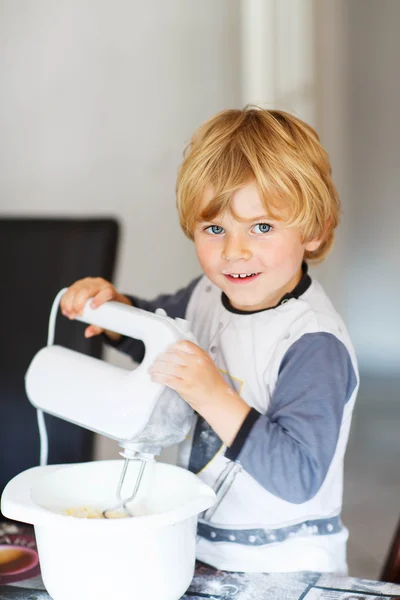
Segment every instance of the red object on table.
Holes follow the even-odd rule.
[[[40,576],[40,569],[35,537],[34,536],[33,528],[28,526],[24,527],[18,524],[18,526],[12,523],[0,523],[0,584],[15,583]]]

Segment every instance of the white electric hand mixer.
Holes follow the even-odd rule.
[[[143,341],[145,345],[145,355],[141,364],[133,370],[124,369],[64,347],[53,345],[55,324],[60,301],[67,289],[62,289],[54,300],[50,316],[48,345],[36,354],[28,369],[25,380],[26,390],[29,400],[38,410],[38,416],[43,411],[115,440],[123,449],[120,453],[125,459],[117,491],[118,505],[103,512],[104,517],[111,516],[110,511],[123,510],[127,516],[134,516],[127,505],[132,502],[139,488],[146,463],[160,453],[162,448],[181,442],[187,435],[191,425],[193,412],[189,405],[173,390],[151,380],[148,370],[157,355],[179,340],[188,339],[195,342],[186,320],[169,318],[161,308],[155,314],[111,300],[96,309],[90,308],[91,298],[86,304],[82,314],[76,319]],[[122,488],[130,460],[140,460],[141,464],[134,488],[128,498],[122,499]],[[41,444],[47,443],[41,434]]]

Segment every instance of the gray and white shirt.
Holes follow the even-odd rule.
[[[318,282],[311,280],[304,265],[303,278],[292,292],[284,296],[276,307],[251,313],[235,310],[221,290],[203,276],[175,294],[160,296],[151,302],[132,297],[133,305],[151,311],[163,307],[169,316],[186,318],[200,346],[209,353],[226,380],[252,408],[230,448],[226,448],[205,420],[196,414],[189,438],[180,445],[179,464],[195,473],[217,491],[217,503],[199,518],[197,553],[199,559],[220,569],[238,571],[296,571],[305,570],[345,572],[347,530],[340,521],[342,498],[343,461],[358,384],[358,371],[354,351],[345,326]],[[117,347],[140,362],[145,350],[141,342],[125,338]]]

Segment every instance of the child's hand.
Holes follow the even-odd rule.
[[[221,439],[227,446],[231,445],[250,410],[250,408],[238,394],[226,383],[221,374],[207,353],[194,343],[187,341],[181,341],[171,346],[165,353],[158,356],[150,369],[151,377],[153,381],[166,385],[178,392],[183,399],[208,422]]]
[[[109,282],[101,278],[92,278],[88,277],[77,281],[72,285],[68,289],[62,298],[60,305],[62,314],[68,318],[73,319],[78,315],[82,314],[84,306],[89,298],[93,297],[91,304],[91,308],[97,308],[106,302],[112,300],[131,305],[129,299],[118,293],[114,286]],[[94,325],[89,325],[85,330],[85,337],[90,338],[103,332],[116,342],[121,336],[114,332],[109,331]]]
[[[210,402],[212,397],[228,387],[221,374],[208,354],[197,345],[185,340],[174,344],[164,353],[158,356],[149,370],[153,381],[164,384],[177,391],[182,398],[192,406],[196,411],[200,412],[203,405]]]

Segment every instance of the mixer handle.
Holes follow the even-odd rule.
[[[93,298],[89,298],[86,303],[82,313],[75,318],[79,321],[94,325],[136,339],[142,340],[145,345],[145,355],[142,366],[151,364],[156,356],[167,349],[167,347],[176,342],[183,339],[195,340],[189,329],[189,323],[185,320],[179,318],[175,319],[169,318],[161,308],[153,313],[115,301],[109,301],[94,309],[90,306]],[[58,293],[52,308],[57,310],[62,297],[68,289],[65,288]],[[54,339],[54,323],[52,336]],[[49,344],[53,343],[52,339]]]

